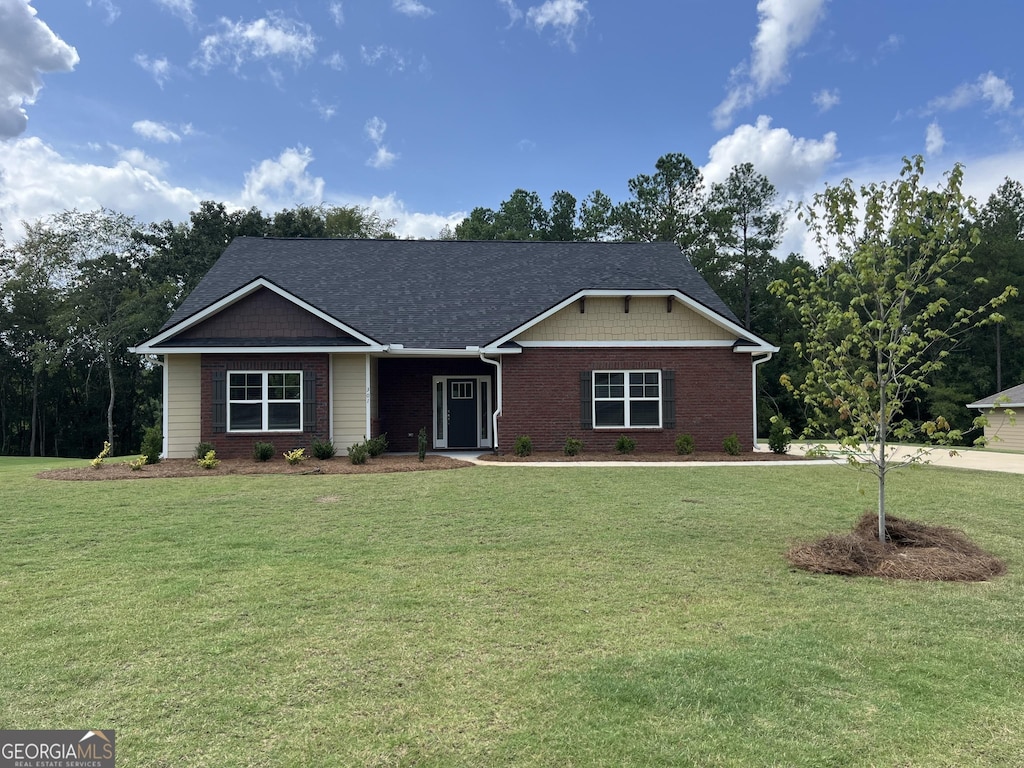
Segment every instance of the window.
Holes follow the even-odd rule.
[[[228,374],[228,431],[300,431],[302,427],[302,372],[233,372]]]
[[[661,371],[593,371],[593,423],[595,427],[661,427],[662,404],[661,399]]]

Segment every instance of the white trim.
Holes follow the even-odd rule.
[[[663,347],[684,348],[714,348],[731,347],[735,346],[735,340],[705,340],[683,341],[658,341],[650,340],[636,341],[611,340],[607,341],[528,341],[516,342],[524,348],[568,348],[577,347],[602,348],[607,347],[630,348],[640,347],[651,348]]]
[[[304,393],[305,377],[303,371],[270,369],[261,370],[227,370],[225,378],[226,389],[225,396],[226,416],[225,433],[230,434],[291,432],[304,432],[304,414],[305,406]],[[231,395],[232,386],[231,379],[232,375],[260,375],[262,399],[258,401],[252,400],[232,400]],[[297,401],[293,399],[281,399],[271,400],[269,396],[269,376],[278,374],[299,376],[299,397]],[[242,405],[253,405],[258,403],[261,407],[261,427],[257,429],[232,429],[231,409],[232,403]],[[296,429],[292,427],[273,429],[269,427],[270,419],[269,412],[270,404],[298,404],[299,425]],[[242,388],[248,389],[249,385],[245,383]],[[282,382],[282,390],[288,386]]]
[[[547,319],[582,298],[591,297],[671,297],[707,320],[742,339],[753,342],[762,349],[753,348],[749,351],[767,351],[772,347],[769,343],[683,293],[677,290],[601,290],[590,289],[580,291],[569,297],[487,345],[486,352],[497,351],[498,347]],[[634,346],[631,343],[618,346]]]
[[[199,324],[228,307],[262,288],[269,290],[334,327],[372,347],[381,347],[375,340],[359,332],[264,278],[259,277],[196,313],[161,332],[147,341],[129,350],[138,353],[153,353],[160,354],[171,350],[178,352],[178,348],[170,348],[166,350],[154,349],[154,346]],[[318,348],[307,348],[307,351],[325,351]],[[214,350],[191,350],[195,352],[209,352]]]
[[[480,354],[484,353],[484,349],[480,347],[452,348],[405,348],[400,345],[385,345],[381,351],[391,356],[402,357],[418,357],[422,356],[437,357],[470,357],[477,358]],[[499,350],[489,348],[485,351],[489,354],[519,354],[522,350],[515,348],[510,348]]]
[[[754,359],[752,356],[752,401],[753,439],[753,446],[756,450],[759,445],[757,424],[758,420],[757,401],[757,366],[768,361],[772,358],[773,353],[769,352],[763,359]]]
[[[368,440],[372,437],[372,422],[371,411],[372,389],[371,370],[370,357],[367,353],[364,358],[364,371],[365,393],[364,401],[365,431],[365,439]]]
[[[449,375],[432,375],[431,384],[432,403],[431,418],[434,449],[447,449],[450,431],[448,421],[449,382],[471,380],[476,381],[475,400],[477,401],[475,409],[476,413],[475,430],[477,445],[467,449],[491,449],[495,446],[496,422],[494,407],[496,387],[487,386],[486,402],[481,404],[481,383],[491,384],[491,376],[469,375]],[[440,440],[437,435],[438,395],[438,383],[441,383],[442,400],[441,405],[444,421],[444,436]],[[484,420],[487,430],[487,438],[481,439],[480,435],[481,421],[480,417],[481,407],[485,407],[492,416],[490,420]],[[462,446],[455,449],[461,450]],[[500,377],[500,365],[498,369]]]
[[[290,354],[313,353],[345,353],[364,354],[370,351],[380,351],[380,347],[368,348],[363,346],[355,347],[323,346],[284,346],[262,347],[233,346],[225,347],[206,347],[198,346],[145,349],[141,347],[129,348],[130,352],[165,355],[166,354]]]
[[[591,379],[591,423],[594,430],[650,429],[657,430],[663,429],[664,389],[663,372],[659,369],[643,368],[645,369],[595,369],[590,371]],[[644,374],[652,373],[657,375],[658,398],[639,397],[635,398],[630,395],[630,376],[635,373]],[[635,425],[624,423],[629,421],[630,407],[631,402],[657,402],[658,424]],[[623,394],[622,398],[612,397],[598,397],[596,376],[600,374],[621,374],[623,378]],[[623,424],[607,425],[597,425],[597,402],[621,402],[623,406]],[[617,386],[609,382],[608,387]],[[644,381],[641,386],[648,386]]]
[[[161,364],[162,368],[162,395],[163,399],[162,406],[162,458],[168,458],[169,422],[169,379],[168,360],[165,359]]]
[[[494,401],[493,405],[494,409],[492,413],[491,438],[492,449],[497,449],[498,443],[498,421],[502,411],[503,403],[502,382],[503,374],[501,360],[493,360],[487,357],[481,352],[480,357],[481,361],[495,366],[496,371]]]

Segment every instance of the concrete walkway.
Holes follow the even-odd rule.
[[[673,461],[574,461],[498,462],[481,459],[478,452],[441,451],[439,453],[479,465],[509,467],[696,467],[723,466],[750,466],[793,467],[833,465],[844,460],[827,458],[802,461],[755,460],[739,462],[715,461],[702,462],[698,461],[677,462]],[[1024,474],[1024,453],[1003,453],[987,449],[963,449],[953,457],[947,449],[934,448],[929,451],[928,463],[932,465],[965,469]],[[897,460],[909,456],[913,449],[899,449],[896,454]],[[807,447],[802,444],[794,444],[790,451],[794,453],[800,453]],[[768,449],[766,445],[756,450],[767,453]]]

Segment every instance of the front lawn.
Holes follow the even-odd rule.
[[[902,471],[891,478],[891,514],[963,528],[980,546],[1006,560],[1009,574],[989,584],[912,583],[813,575],[789,569],[782,555],[790,542],[847,530],[873,499],[873,478],[838,466],[533,468],[499,466],[387,475],[210,477],[86,483],[35,479],[34,473],[66,462],[0,458],[0,596],[0,721],[4,728],[115,728],[119,766],[983,766],[1024,764],[1024,582],[1021,476],[930,468]]]

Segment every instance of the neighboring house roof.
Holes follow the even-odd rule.
[[[980,409],[987,408],[1000,407],[1017,408],[1024,407],[1024,383],[981,399],[967,405],[968,408]]]
[[[421,349],[462,349],[488,345],[583,291],[680,293],[742,331],[741,323],[673,243],[530,242],[506,241],[429,241],[239,237],[232,242],[212,268],[161,329],[162,335],[257,281],[269,283],[337,321],[351,332],[385,344]],[[762,341],[747,331],[755,346]]]

